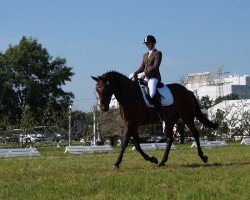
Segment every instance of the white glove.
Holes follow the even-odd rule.
[[[138,79],[144,79],[145,78],[145,74],[146,73],[142,72],[138,74],[137,75]]]
[[[133,73],[129,75],[129,79],[132,79],[133,78],[135,74]]]

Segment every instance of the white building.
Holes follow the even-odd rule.
[[[111,100],[109,106],[111,108],[118,108],[119,106],[119,104],[117,100],[114,95],[112,95]]]
[[[239,75],[230,75],[227,77],[222,77],[217,79],[213,79],[211,74],[209,73],[211,72],[202,72],[204,73],[199,73],[189,74],[187,77],[186,83],[185,84],[186,88],[194,92],[196,96],[200,98],[204,96],[208,96],[211,98],[210,99],[214,100],[220,96],[224,96],[232,94],[237,94],[240,98],[245,99],[250,98],[250,76],[248,75],[241,76]]]

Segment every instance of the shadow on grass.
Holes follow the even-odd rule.
[[[232,166],[239,166],[250,165],[250,162],[240,162],[238,163],[216,163],[200,164],[195,164],[185,165],[181,165],[181,167],[188,168],[193,168],[208,167],[217,167]]]

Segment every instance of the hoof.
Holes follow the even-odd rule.
[[[151,162],[157,164],[158,164],[158,159],[155,157],[151,157]]]
[[[161,163],[157,166],[159,167],[163,167],[166,166],[165,163]]]
[[[203,156],[202,159],[202,160],[205,164],[206,162],[207,164],[208,158],[207,156]]]
[[[118,169],[120,167],[118,165],[114,165],[113,168],[114,169]]]

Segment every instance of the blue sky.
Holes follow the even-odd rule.
[[[142,43],[144,37],[148,34],[153,34],[157,40],[156,47],[163,52],[163,60],[160,69],[164,83],[176,82],[182,77],[189,73],[202,72],[215,72],[215,66],[224,64],[224,71],[241,75],[250,74],[250,0],[211,0],[207,1],[197,0],[90,0],[0,0],[1,5],[0,10],[0,51],[5,52],[10,44],[17,45],[22,36],[32,36],[47,49],[52,57],[58,56],[66,58],[68,66],[72,67],[75,74],[71,82],[67,82],[64,87],[66,91],[71,91],[75,94],[74,109],[79,109],[83,111],[90,111],[95,102],[95,82],[89,77],[100,75],[110,70],[115,70],[126,75],[135,71],[140,65],[143,53],[147,50]]]

